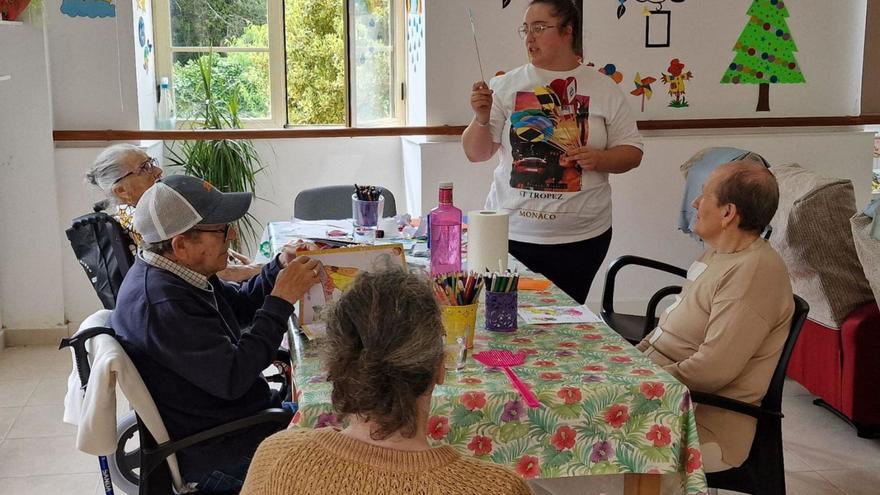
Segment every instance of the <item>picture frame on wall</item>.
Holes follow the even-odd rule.
[[[646,18],[645,46],[648,48],[659,47],[670,47],[670,38],[671,12],[667,10],[650,11],[650,14]]]

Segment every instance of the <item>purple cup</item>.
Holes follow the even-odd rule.
[[[490,331],[503,332],[512,332],[517,330],[517,291],[505,292],[495,292],[487,291],[485,300],[486,304],[485,324],[485,328]]]

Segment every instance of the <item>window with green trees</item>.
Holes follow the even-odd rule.
[[[223,99],[238,95],[241,119],[257,125],[399,125],[403,112],[402,91],[403,59],[397,47],[401,42],[402,5],[399,0],[154,0],[158,76],[171,76],[179,122],[198,115],[204,98],[198,60],[210,56],[215,92]]]

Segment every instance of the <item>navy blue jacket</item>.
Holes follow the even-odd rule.
[[[270,365],[282,340],[293,306],[281,298],[269,295],[280,267],[277,257],[256,276],[238,286],[221,281],[215,275],[209,278],[214,294],[195,287],[169,271],[151,266],[138,258],[123,281],[111,322],[119,340],[141,375],[155,402],[172,439],[178,439],[236,419],[251,415],[262,409],[273,406],[270,388],[260,372]],[[194,446],[177,453],[183,475],[210,472],[223,462],[218,455],[228,455],[231,459],[251,455],[261,440],[270,432],[262,427]],[[241,329],[250,325],[250,330],[244,334]]]

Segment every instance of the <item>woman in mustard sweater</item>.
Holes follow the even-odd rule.
[[[337,412],[347,417],[349,426],[340,432],[330,429],[294,429],[275,434],[261,444],[252,462],[241,495],[346,495],[442,494],[447,495],[518,495],[531,493],[523,481],[505,468],[463,456],[448,446],[432,448],[427,441],[426,428],[433,388],[444,380],[442,329],[439,309],[426,279],[397,269],[359,275],[350,288],[330,311],[324,357],[329,380],[333,385],[331,400]]]

